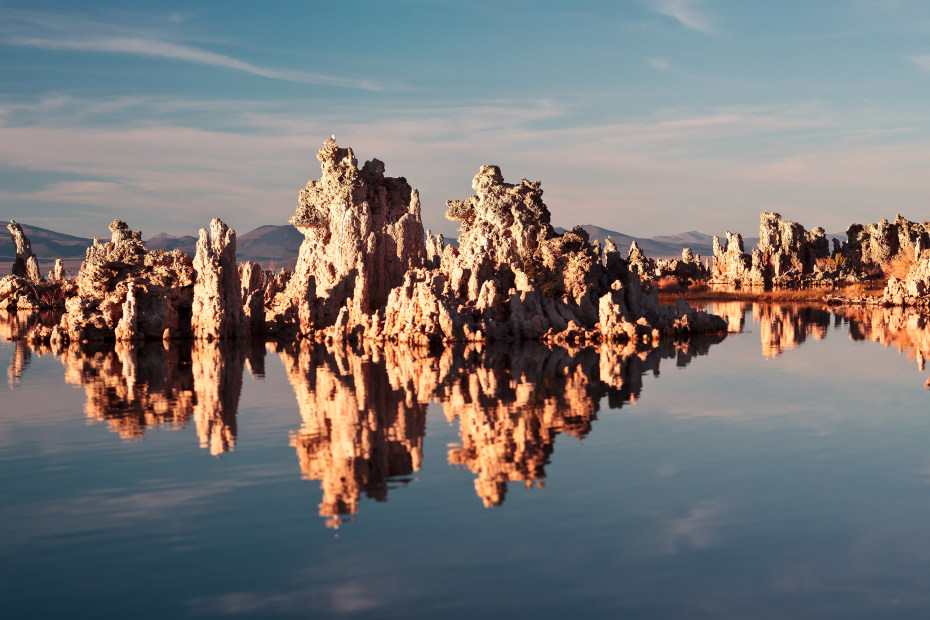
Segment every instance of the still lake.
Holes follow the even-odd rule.
[[[398,347],[355,349],[304,344],[247,346],[191,344],[33,349],[15,338],[24,328],[22,316],[0,321],[0,360],[10,360],[0,413],[0,601],[4,618],[390,618],[618,617],[629,618],[930,618],[930,407],[922,356],[930,354],[930,328],[925,317],[889,310],[845,310],[773,304],[715,303],[707,309],[727,317],[732,331],[727,337],[637,351],[632,347],[553,349],[537,344],[454,348],[435,354]]]

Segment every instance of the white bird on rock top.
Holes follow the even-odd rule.
[[[326,139],[323,143],[324,146],[328,146],[335,145],[336,141],[335,136],[333,133],[331,137]]]

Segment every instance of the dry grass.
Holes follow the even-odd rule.
[[[883,272],[886,279],[893,277],[904,280],[914,263],[913,257],[905,255],[901,255],[894,259],[893,259],[883,266]]]
[[[833,272],[848,264],[849,259],[841,254],[837,254],[836,256],[829,258],[818,258],[815,262],[820,271],[829,272]]]
[[[810,302],[823,301],[827,295],[862,296],[880,296],[885,286],[885,282],[871,282],[867,284],[858,284],[844,287],[830,288],[781,289],[765,290],[761,288],[747,288],[732,290],[689,290],[679,294],[668,294],[660,291],[659,296],[661,303],[672,303],[677,299],[684,299],[694,301],[752,301],[773,302],[777,301]]]

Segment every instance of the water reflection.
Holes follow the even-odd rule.
[[[436,361],[414,350],[393,351],[390,377],[384,358],[375,351],[356,353],[337,347],[328,348],[308,342],[299,342],[280,349],[279,353],[296,396],[302,423],[300,429],[291,434],[291,445],[295,447],[302,474],[306,479],[319,480],[324,494],[318,511],[330,527],[338,527],[347,515],[356,515],[361,494],[380,501],[386,500],[389,479],[406,476],[420,469],[429,386],[417,381],[420,377],[430,377],[433,373],[420,371]]]
[[[735,301],[709,303],[709,311],[727,319],[730,333],[740,333],[744,331],[746,313],[751,309],[753,322],[759,326],[762,354],[766,357],[775,357],[804,343],[809,335],[817,341],[825,338],[834,319],[832,312],[818,305],[782,303],[768,303]]]
[[[677,366],[685,366],[696,356],[705,354],[717,338],[677,344],[663,343],[656,348],[618,347],[567,349],[532,343],[490,346],[459,345],[434,356],[421,349],[393,346],[352,348],[299,343],[283,347],[278,351],[296,394],[303,426],[291,436],[304,478],[320,480],[324,495],[318,511],[333,528],[358,511],[360,495],[384,501],[391,482],[402,481],[421,469],[427,403],[440,402],[450,423],[458,420],[461,442],[449,448],[448,461],[475,474],[475,491],[486,507],[502,504],[509,481],[541,486],[557,434],[581,437],[589,433],[604,396],[612,409],[639,398],[644,373],[658,374],[660,360],[674,358]]]
[[[854,340],[870,341],[882,344],[887,347],[894,346],[898,348],[899,352],[906,353],[910,359],[914,359],[920,371],[924,371],[926,359],[930,356],[930,316],[898,307],[889,308],[875,307],[842,307],[835,310],[836,314],[849,322],[850,338]]]
[[[177,343],[119,343],[109,346],[90,346],[73,343],[59,353],[65,369],[65,382],[83,387],[86,397],[84,411],[89,420],[107,423],[110,429],[126,439],[140,438],[151,428],[182,429],[193,418],[201,447],[218,456],[236,446],[236,414],[242,386],[242,373],[248,352],[251,366],[264,366],[261,356],[237,343],[200,342],[185,346]]]
[[[458,426],[459,441],[447,449],[447,463],[472,473],[477,496],[487,508],[504,503],[509,482],[542,487],[558,434],[581,438],[590,433],[604,398],[612,410],[639,399],[645,373],[659,375],[660,361],[673,359],[680,368],[706,352],[717,340],[695,339],[690,342],[567,349],[535,343],[455,346],[436,354],[420,349],[388,345],[323,345],[307,342],[278,345],[275,349],[295,393],[301,425],[289,435],[303,478],[319,481],[323,494],[318,513],[334,528],[358,513],[361,496],[383,502],[391,487],[406,482],[421,468],[428,403],[440,403],[447,421]],[[137,439],[153,428],[181,429],[193,421],[201,447],[218,456],[236,447],[237,415],[245,367],[257,378],[265,374],[265,343],[126,343],[92,346],[76,344],[57,350],[30,345],[21,338],[38,316],[18,314],[0,317],[0,335],[17,343],[7,374],[12,385],[19,381],[33,354],[57,354],[65,369],[65,381],[84,388],[86,418],[106,424],[124,439]],[[807,341],[825,338],[832,323],[848,322],[850,337],[895,346],[913,356],[922,370],[930,350],[930,328],[927,316],[898,309],[860,308],[827,309],[807,305],[741,302],[711,303],[709,310],[727,319],[731,332],[745,331],[748,314],[758,326],[763,356],[776,356]]]
[[[15,349],[13,357],[7,370],[8,384],[11,388],[16,386],[21,380],[23,373],[29,365],[34,351],[24,340],[29,331],[36,325],[40,323],[49,324],[56,323],[60,315],[52,312],[33,313],[27,312],[10,312],[4,309],[0,313],[0,339],[14,342]],[[45,351],[35,351],[41,355]]]

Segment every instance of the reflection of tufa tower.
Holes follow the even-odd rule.
[[[398,385],[389,378],[383,361],[337,349],[328,351],[323,347],[301,342],[281,355],[300,408],[302,423],[300,430],[292,434],[291,443],[296,449],[304,478],[320,480],[323,496],[319,509],[320,516],[328,518],[327,526],[338,527],[343,521],[343,516],[357,514],[360,495],[364,494],[378,501],[386,501],[389,479],[408,475],[420,469],[425,428],[426,405],[414,399],[408,385]]]
[[[212,455],[219,455],[234,448],[236,433],[236,416],[241,389],[245,352],[240,343],[196,341],[191,348],[165,341],[150,343],[136,343],[118,342],[114,347],[100,346],[93,348],[74,343],[62,352],[61,359],[66,368],[66,382],[83,386],[86,394],[85,414],[93,421],[106,421],[111,429],[127,439],[139,438],[153,427],[177,429],[186,427],[193,417],[202,448],[209,448]]]

